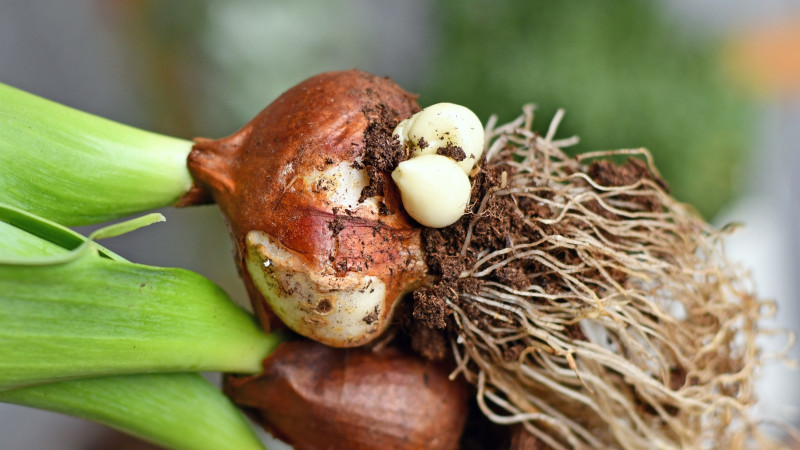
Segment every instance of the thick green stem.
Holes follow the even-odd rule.
[[[186,167],[186,158],[192,147],[192,142],[143,131],[61,105],[0,83],[0,201],[26,210],[66,225],[78,225],[96,223],[175,203],[191,187],[192,179]]]

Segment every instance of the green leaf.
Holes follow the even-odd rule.
[[[137,436],[156,444],[171,448],[203,450],[232,449],[243,450],[264,448],[243,416],[220,391],[198,374],[151,374],[107,377],[68,381],[0,392],[0,401],[63,413],[95,421]]]
[[[122,222],[103,227],[90,234],[89,240],[110,238],[120,236],[152,224],[166,221],[165,217],[159,213],[152,213],[146,215]]]
[[[77,247],[65,253],[63,252],[48,255],[36,256],[8,257],[4,258],[0,256],[0,264],[24,266],[27,265],[50,265],[67,263],[80,257],[83,252],[89,249],[95,239],[101,239],[119,236],[151,224],[166,221],[165,217],[159,213],[152,213],[147,215],[107,226],[99,229],[95,231]],[[0,204],[0,209],[4,207]],[[103,248],[95,248],[98,250]]]
[[[181,269],[151,267],[103,257],[96,251],[79,252],[77,258],[58,264],[25,266],[0,264],[0,390],[79,377],[147,372],[214,371],[237,372],[257,372],[263,359],[280,340],[280,336],[264,334],[250,315],[232,302],[223,290],[200,275]],[[39,237],[0,221],[0,256],[11,258],[29,256],[66,254],[67,250]],[[52,237],[67,235],[57,224],[38,222],[36,216],[28,215],[17,221]]]
[[[8,259],[17,256],[31,256],[52,255],[64,253],[63,249],[72,250],[84,244],[85,237],[63,226],[15,207],[0,203],[0,221],[12,226],[2,228],[9,234],[13,233],[20,242],[15,243],[19,248],[13,247],[4,234],[0,234],[0,257]],[[125,261],[125,259],[100,246],[96,246],[103,256],[116,260]],[[48,247],[48,253],[36,253],[36,247],[24,250],[29,245]],[[17,230],[11,232],[10,227]],[[41,244],[45,242],[52,245]],[[11,252],[16,249],[17,253]],[[36,236],[39,240],[33,239]]]
[[[0,260],[9,260],[22,257],[18,255],[40,255],[42,257],[62,255],[68,251],[49,241],[33,236],[25,231],[10,224],[0,220],[0,239],[2,242],[0,245]]]
[[[200,275],[181,269],[158,268],[109,260],[86,252],[77,260],[60,265],[38,266],[0,266],[0,389],[76,377],[145,372],[199,371],[258,372],[261,361],[276,344],[277,338],[263,333],[249,314],[234,304],[221,289]]]
[[[191,187],[192,181],[186,166],[186,158],[192,147],[192,142],[143,131],[61,105],[0,83],[0,201],[29,211],[67,225],[98,223],[142,211],[172,204]]]

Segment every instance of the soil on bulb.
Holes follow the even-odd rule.
[[[367,172],[369,183],[362,191],[359,201],[361,202],[371,197],[386,195],[386,183],[390,174],[397,166],[401,162],[409,158],[404,148],[393,136],[393,131],[399,122],[397,113],[386,105],[380,103],[375,107],[366,108],[363,112],[368,121],[364,136],[366,150],[361,162],[354,162],[356,168],[364,168]],[[385,202],[381,202],[380,214],[387,215],[393,213],[386,208]],[[368,90],[366,95],[372,95]]]

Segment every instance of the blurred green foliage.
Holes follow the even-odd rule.
[[[751,145],[751,107],[722,70],[720,42],[671,19],[658,3],[642,0],[609,0],[604,2],[529,0],[494,2],[487,0],[438,0],[434,18],[439,21],[440,42],[433,59],[436,72],[419,100],[424,105],[446,100],[470,106],[484,121],[495,112],[503,123],[519,115],[522,103],[533,102],[538,106],[536,129],[545,130],[556,108],[563,107],[567,112],[558,136],[580,135],[581,143],[575,150],[647,147],[653,152],[657,164],[677,198],[692,204],[709,219],[730,199],[735,190],[744,153]]]

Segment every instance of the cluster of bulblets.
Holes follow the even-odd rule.
[[[407,213],[422,225],[433,228],[443,228],[456,222],[464,213],[470,199],[471,189],[469,177],[482,153],[484,145],[484,129],[478,117],[466,107],[450,103],[438,103],[424,109],[399,123],[393,134],[410,153],[410,158],[400,163],[392,173],[392,177],[400,191],[403,205]],[[459,154],[458,161],[453,157],[453,153]]]

